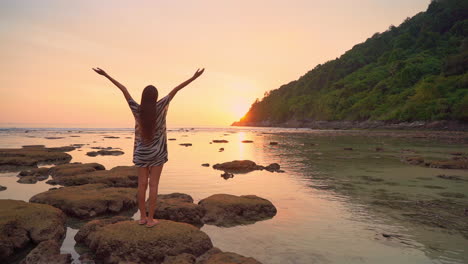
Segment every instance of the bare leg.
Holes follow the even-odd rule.
[[[142,167],[138,167],[138,205],[140,213],[140,220],[145,220],[147,219],[146,210],[146,203],[145,205],[146,199],[146,193],[148,182],[149,172],[149,168]]]
[[[157,223],[158,221],[154,219],[154,214],[156,206],[156,203],[158,192],[159,181],[162,169],[163,169],[163,165],[159,166],[151,166],[150,169],[149,194],[149,204],[148,219],[148,223],[151,224],[155,222]]]

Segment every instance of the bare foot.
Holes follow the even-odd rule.
[[[152,220],[148,220],[146,224],[147,227],[152,227],[158,224],[160,222],[156,219],[150,219]]]
[[[143,218],[139,220],[138,223],[138,224],[143,225],[147,223],[147,219],[145,218]]]

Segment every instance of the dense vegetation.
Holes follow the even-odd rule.
[[[407,19],[398,27],[392,26],[385,32],[375,34],[364,42],[355,46],[339,58],[319,65],[298,79],[266,93],[264,99],[255,101],[246,115],[241,119],[241,123],[267,121],[271,123],[281,123],[290,120],[355,120],[360,121],[371,120],[406,121],[455,120],[468,121],[468,0],[433,0],[427,10]]]

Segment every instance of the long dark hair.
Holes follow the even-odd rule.
[[[158,92],[156,88],[152,85],[147,85],[144,89],[142,93],[140,108],[139,125],[140,123],[142,140],[145,144],[146,143],[150,142],[152,138],[153,132],[155,129],[157,116],[156,115],[156,104],[158,96]]]

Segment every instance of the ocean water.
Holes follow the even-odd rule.
[[[428,181],[417,182],[418,178],[430,178],[430,184],[440,186],[446,191],[468,194],[468,181],[454,182],[434,177],[439,174],[456,175],[468,180],[468,172],[464,170],[445,170],[409,165],[400,161],[402,149],[411,149],[425,157],[449,158],[451,152],[467,152],[466,144],[423,139],[361,136],[357,130],[354,135],[336,135],[328,131],[300,129],[244,128],[225,127],[221,128],[181,128],[169,129],[168,136],[177,140],[168,142],[169,162],[165,164],[160,181],[159,194],[179,192],[190,194],[196,202],[213,194],[224,193],[239,195],[253,194],[268,199],[276,206],[278,213],[273,218],[252,224],[226,228],[206,225],[200,229],[209,235],[214,245],[224,251],[229,251],[252,257],[264,263],[467,263],[468,259],[468,239],[454,231],[427,227],[393,217],[394,212],[384,212],[373,209],[366,195],[375,190],[384,189],[389,192],[424,198],[439,198],[440,189],[426,188]],[[108,169],[122,165],[132,165],[133,129],[38,129],[28,129],[0,129],[0,148],[17,148],[23,145],[43,144],[48,147],[87,144],[81,148],[67,153],[73,156],[72,162],[98,162]],[[245,174],[238,174],[227,180],[220,176],[222,172],[209,167],[201,167],[202,162],[211,164],[244,159],[254,160],[257,164],[266,165],[277,162],[286,173],[272,173],[265,171],[256,171]],[[43,181],[33,184],[17,184],[17,172],[0,173],[0,185],[7,186],[8,190],[0,192],[0,199],[16,199],[28,201],[31,196],[52,188]],[[73,237],[78,230],[70,225],[61,251],[73,254],[74,263],[79,263],[77,250]],[[104,156],[90,157],[85,154],[92,147],[112,147],[122,149],[126,154],[119,156]],[[354,193],[347,193],[338,187],[330,188],[336,182],[341,184],[346,183],[356,187]],[[372,184],[356,180],[364,177],[375,179]],[[215,139],[226,139],[229,143],[209,143]],[[398,238],[386,238],[381,234],[397,234]],[[468,204],[468,198],[459,198],[457,202]],[[191,147],[180,146],[181,143],[192,143]],[[384,151],[376,152],[374,147],[383,147]],[[103,138],[110,135],[120,137],[115,139]],[[253,143],[241,143],[242,140],[253,140]],[[271,141],[279,142],[277,146],[269,145]],[[352,147],[353,151],[345,151],[344,147]],[[48,139],[44,137],[62,137],[59,139]]]

